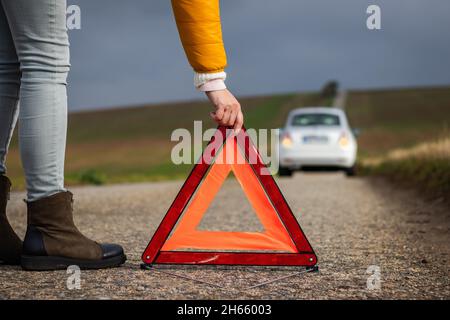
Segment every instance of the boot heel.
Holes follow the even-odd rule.
[[[84,260],[60,257],[52,256],[36,256],[22,255],[21,260],[21,265],[24,270],[31,271],[40,271],[63,270],[67,269],[69,266],[73,265],[77,266],[81,269],[97,269],[110,268],[117,267],[123,264],[126,260],[126,256],[123,254],[111,257],[106,259],[96,260]]]
[[[6,211],[7,203],[9,199],[11,184],[10,180],[4,175],[0,174],[0,265],[20,265],[20,257],[22,249],[22,242],[13,229],[10,224],[6,215]]]
[[[32,256],[22,255],[21,260],[21,265],[24,270],[33,271],[61,270],[66,269],[71,264],[68,264],[56,257],[42,256]]]

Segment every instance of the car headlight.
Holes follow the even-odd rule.
[[[350,141],[348,137],[344,132],[340,137],[338,141],[338,143],[341,148],[346,149],[350,146]]]
[[[281,140],[281,144],[286,148],[291,148],[293,143],[292,139],[289,134],[284,134]]]

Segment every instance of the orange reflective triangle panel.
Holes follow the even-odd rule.
[[[316,256],[276,183],[263,162],[256,148],[247,134],[245,128],[236,136],[227,137],[225,127],[219,127],[166,214],[142,256],[143,262],[147,264],[195,264],[293,266],[314,266],[317,262]],[[262,232],[234,232],[197,230],[202,218],[226,179],[232,171],[265,230]]]

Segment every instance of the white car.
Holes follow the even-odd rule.
[[[348,123],[345,113],[340,109],[328,107],[311,107],[295,109],[289,113],[286,124],[280,135],[279,166],[279,172],[280,176],[290,176],[294,170],[323,169],[333,169],[344,170],[348,176],[354,176],[357,151],[357,144],[355,136]]]

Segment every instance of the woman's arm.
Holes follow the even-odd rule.
[[[173,9],[182,44],[188,59],[195,72],[194,81],[195,86],[200,90],[206,92],[209,99],[214,105],[216,109],[211,115],[216,122],[222,125],[233,126],[237,131],[242,127],[243,117],[239,103],[231,93],[226,88],[224,81],[226,77],[225,69],[227,64],[227,60],[222,37],[219,0],[172,0]]]
[[[181,41],[189,61],[196,73],[203,74],[219,73],[224,72],[227,62],[226,55],[222,38],[222,33],[220,15],[219,0],[172,0],[173,9]]]

